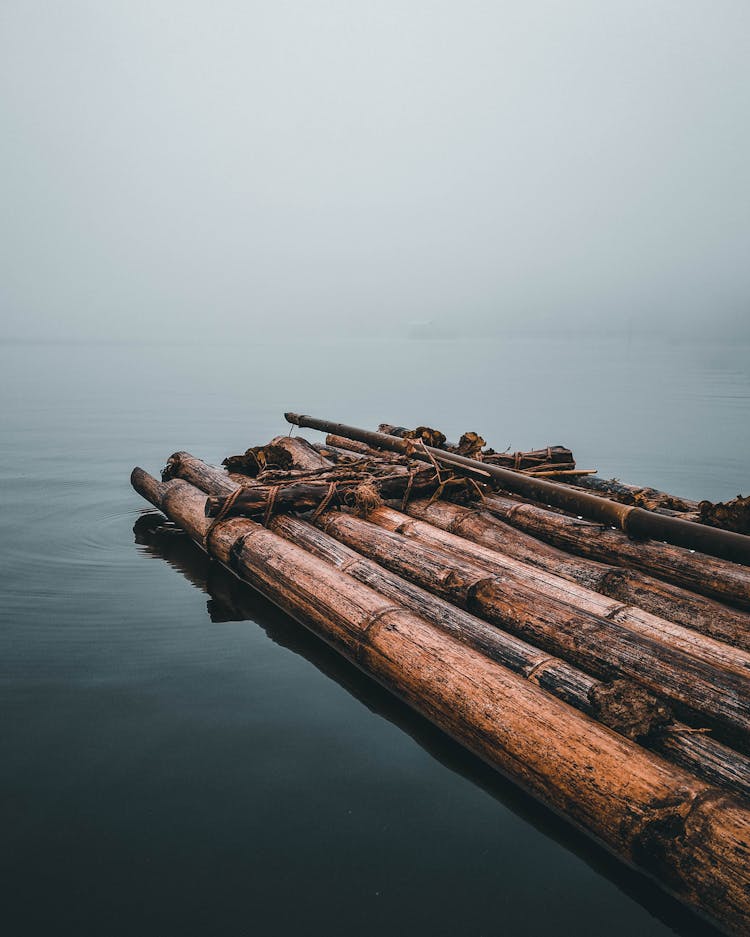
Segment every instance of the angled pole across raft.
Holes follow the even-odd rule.
[[[554,482],[519,473],[515,471],[423,445],[416,445],[410,440],[287,411],[285,418],[292,424],[346,437],[380,448],[403,453],[422,460],[434,460],[460,470],[485,473],[495,483],[508,490],[616,527],[633,537],[661,540],[750,566],[750,536],[706,526],[680,518],[658,514],[642,508],[622,504]]]

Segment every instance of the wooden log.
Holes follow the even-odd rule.
[[[699,519],[701,523],[746,535],[750,534],[750,496],[745,497],[738,495],[735,499],[722,503],[715,503],[705,500],[698,505]]]
[[[422,443],[418,446],[408,440],[288,411],[285,416],[289,423],[353,438],[379,448],[410,454],[416,459],[449,463],[455,471],[470,473],[485,472],[493,485],[591,518],[626,531],[629,536],[662,540],[713,556],[720,556],[750,566],[750,536],[704,526],[678,517],[660,515],[635,506],[626,506],[548,479],[536,478],[495,465],[491,465],[456,454],[448,454]]]
[[[668,653],[673,650],[696,658],[696,666],[702,661],[710,668],[721,668],[726,681],[733,674],[749,690],[750,657],[725,645],[700,636],[644,613],[639,609],[631,609],[557,576],[553,576],[493,551],[487,551],[483,558],[498,565],[505,581],[511,576],[519,577],[522,589],[539,591],[542,602],[558,603],[557,613],[566,618],[575,613],[576,608],[595,617],[606,628],[619,626],[630,631],[633,640],[640,635],[647,643],[645,649],[660,642],[666,633],[675,647],[663,649]],[[684,695],[675,697],[666,689],[652,683],[644,684],[652,691],[712,717],[721,724],[725,722],[715,711],[694,707],[684,697],[685,689],[684,682],[673,669],[680,664],[671,661],[671,680]],[[438,549],[447,545],[454,553],[473,547],[476,551],[485,549],[425,524],[422,534],[432,538]],[[208,466],[195,470],[195,458],[178,461],[175,471],[181,465],[210,489],[213,482],[222,488],[225,483],[219,471]],[[396,512],[383,508],[370,515],[391,529],[403,525],[407,518]],[[642,682],[641,672],[628,641],[630,671],[622,671],[637,681]],[[493,570],[477,563],[475,554],[472,568],[467,575],[481,575],[486,578]],[[580,658],[570,658],[585,669],[591,669],[590,660]],[[606,678],[610,675],[608,669],[600,667],[598,674]],[[616,660],[609,659],[607,668],[620,666]],[[537,644],[541,643],[521,631],[520,635]],[[255,491],[244,491],[240,497],[253,497]],[[568,656],[563,651],[553,650],[563,657]],[[213,499],[207,499],[207,510]],[[718,701],[714,699],[711,704],[715,708]],[[733,692],[731,682],[728,691]],[[550,645],[543,644],[549,651]],[[505,600],[512,602],[512,597]]]
[[[663,754],[709,782],[718,784],[746,797],[750,797],[750,759],[702,732],[696,732],[683,723],[672,723],[665,703],[628,680],[600,681],[566,662],[499,630],[357,553],[304,520],[280,515],[271,522],[269,529],[419,615],[435,626],[500,663],[617,732]]]
[[[704,595],[744,608],[750,608],[750,571],[747,567],[665,543],[650,541],[633,541],[623,533],[608,526],[554,512],[535,504],[530,504],[493,494],[484,499],[484,507],[506,523],[571,552],[591,558],[645,571],[667,581]]]
[[[368,518],[375,524],[452,555],[462,557],[481,566],[488,573],[502,577],[508,574],[523,576],[532,587],[573,607],[619,624],[633,632],[682,650],[696,659],[704,660],[712,666],[734,671],[739,675],[750,678],[750,653],[678,625],[638,608],[610,598],[570,580],[520,561],[503,553],[386,507],[372,511]]]
[[[626,736],[631,738],[647,736],[646,744],[712,783],[717,783],[746,796],[750,793],[750,760],[715,739],[691,731],[681,723],[666,726],[662,732],[657,731],[668,715],[662,702],[627,680],[602,681],[482,621],[360,555],[308,523],[288,517],[276,517],[270,524],[271,529],[317,556],[345,570],[348,574],[418,612],[435,625],[541,686],[558,697]],[[224,490],[226,483],[222,470],[201,464],[192,456],[183,462],[187,473],[200,480],[205,491]],[[464,511],[456,505],[437,502],[426,509],[431,512],[442,509]],[[516,537],[523,536],[508,528]]]
[[[405,456],[372,448],[364,444],[333,434],[326,434],[326,445],[327,445],[339,451],[345,451],[371,458],[403,464],[405,461]]]
[[[641,506],[650,510],[664,509],[673,512],[688,514],[692,517],[698,513],[698,502],[677,496],[646,486],[637,486],[624,483],[616,479],[605,479],[597,477],[584,477],[571,481],[573,485],[593,491],[603,496],[624,504]]]
[[[357,517],[331,512],[317,520],[324,530],[350,547],[422,587],[601,678],[627,677],[680,706],[683,711],[700,714],[746,747],[750,738],[750,676],[709,664],[687,652],[630,629],[620,623],[574,607],[542,591],[529,575],[508,570],[503,576],[491,575],[483,566],[416,542]]]
[[[290,511],[304,512],[318,507],[324,502],[327,507],[347,506],[353,508],[362,516],[366,516],[385,499],[402,498],[408,493],[423,497],[437,490],[439,483],[433,471],[429,469],[410,475],[402,468],[402,474],[344,479],[315,483],[293,483],[283,486],[259,486],[245,489],[236,497],[210,496],[206,502],[207,516],[211,517],[243,514],[251,516],[265,511],[271,501],[273,511]]]
[[[445,601],[354,551],[310,523],[295,517],[277,515],[269,525],[269,529],[405,607],[410,609],[454,637],[523,676],[623,735],[633,739],[649,735],[671,721],[671,712],[665,703],[633,682],[625,680],[601,681],[562,660],[552,657],[546,652],[506,633]]]
[[[624,603],[637,606],[655,615],[750,652],[750,614],[650,576],[642,572],[569,554],[513,527],[480,508],[469,508],[443,501],[411,500],[405,510],[409,515],[534,566],[551,572]]]
[[[550,446],[535,450],[512,452],[497,452],[493,449],[481,450],[486,441],[476,433],[464,433],[458,443],[447,441],[443,432],[424,426],[412,430],[391,424],[381,423],[378,428],[378,433],[409,439],[421,439],[427,445],[486,461],[490,464],[506,466],[516,470],[534,467],[546,463],[564,463],[574,469],[575,463],[571,450],[562,446]]]
[[[600,725],[383,596],[249,520],[234,517],[210,528],[209,552],[449,734],[595,838],[628,863],[655,877],[668,891],[738,934],[750,925],[750,810],[739,802]],[[168,491],[160,492],[136,471],[132,477],[138,490],[162,495],[160,507],[177,523],[206,534],[205,495],[181,479],[167,482]]]
[[[295,471],[307,473],[324,471],[332,467],[332,462],[324,458],[308,441],[300,437],[278,436],[265,445],[248,449],[244,454],[226,457],[223,464],[231,471],[255,476],[264,471],[273,470]]]
[[[538,470],[530,469],[524,471],[534,477],[541,478],[564,478],[581,477],[597,473],[595,469],[545,470]]]
[[[225,469],[212,466],[195,457],[186,451],[177,451],[170,456],[162,473],[162,480],[166,482],[171,479],[181,477],[188,479],[196,486],[204,490],[209,490],[204,486],[210,486],[214,494],[228,496],[236,490],[238,484],[243,484],[243,475],[230,475]]]

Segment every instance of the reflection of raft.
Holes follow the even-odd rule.
[[[696,523],[698,506],[649,489],[649,510],[627,500],[627,485],[584,489],[550,482],[548,472],[576,472],[571,451],[556,447],[513,456],[483,452],[481,437],[468,433],[453,447],[423,426],[418,433],[381,436],[341,426],[322,446],[285,436],[226,461],[227,469],[216,469],[183,452],[171,456],[161,482],[135,468],[132,485],[213,556],[458,740],[690,905],[738,934],[750,925],[750,568],[720,556],[745,560],[749,537]],[[676,534],[672,543],[630,539],[632,518],[642,529],[651,517]],[[715,555],[696,553],[686,544],[690,535]],[[294,422],[328,428],[323,422],[297,417]],[[611,515],[625,531],[600,522]]]

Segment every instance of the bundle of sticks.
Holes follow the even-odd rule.
[[[626,531],[526,496],[512,487],[549,493],[551,482],[520,471],[566,449],[557,446],[512,456],[514,465],[490,463],[481,436],[466,434],[454,448],[424,430],[369,433],[334,425],[323,444],[283,436],[214,467],[183,451],[172,455],[160,481],[136,467],[132,486],[209,554],[485,760],[571,820],[628,863],[655,877],[665,888],[733,933],[750,928],[750,567],[721,557],[722,543],[711,553],[649,539],[634,540]],[[592,513],[619,510],[618,518],[646,508],[597,496],[556,483],[561,506],[580,496]],[[683,538],[700,525],[683,518],[647,512]],[[725,536],[742,560],[742,535],[710,528],[706,545]]]

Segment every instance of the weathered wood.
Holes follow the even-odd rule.
[[[664,703],[629,680],[600,681],[579,669],[486,623],[357,553],[307,522],[296,517],[276,517],[269,526],[273,531],[424,618],[437,627],[500,663],[619,733],[663,754],[712,783],[717,783],[746,797],[750,796],[750,759],[707,735],[693,731],[683,723],[672,723]]]
[[[409,485],[415,495],[424,495],[434,492],[438,486],[434,473],[429,469],[411,477],[407,474],[387,476],[340,482],[336,482],[336,488],[332,491],[330,483],[293,483],[277,489],[274,495],[275,486],[260,486],[244,490],[231,504],[223,515],[240,514],[253,514],[263,512],[268,505],[269,499],[274,498],[274,510],[303,512],[317,507],[325,500],[333,507],[344,505],[360,509],[364,516],[383,499],[403,497]],[[207,516],[214,517],[223,512],[227,501],[225,496],[210,496],[206,502]]]
[[[511,526],[480,507],[468,508],[444,501],[413,500],[409,502],[405,512],[435,526],[577,583],[595,591],[737,647],[750,651],[750,614],[658,579],[640,571],[581,557],[565,552]]]
[[[746,535],[750,534],[750,496],[745,497],[738,495],[735,499],[722,503],[713,503],[707,500],[701,501],[698,507],[699,511],[699,519],[701,523],[732,531]]]
[[[695,658],[750,678],[750,653],[734,647],[668,621],[634,606],[624,604],[555,574],[524,563],[503,553],[394,510],[384,507],[371,512],[369,519],[380,526],[469,561],[481,565],[487,572],[500,576],[508,574],[523,576],[532,587],[577,609],[588,612],[619,624],[633,632],[681,650]]]
[[[372,448],[364,444],[333,434],[326,434],[326,444],[340,451],[346,451],[371,458],[375,458],[380,460],[401,463],[405,461],[404,456],[394,453]]]
[[[750,810],[735,800],[602,726],[388,599],[247,519],[233,518],[212,526],[207,545],[210,553],[445,731],[633,865],[656,877],[661,884],[686,902],[739,934],[750,924]],[[158,506],[177,523],[205,538],[204,494],[180,479],[166,483],[166,492],[151,485],[150,493],[161,497]],[[133,481],[143,491],[148,490],[142,475],[134,472]]]
[[[573,485],[587,489],[624,504],[641,506],[650,510],[656,510],[661,509],[679,513],[688,514],[693,518],[698,512],[698,502],[688,499],[679,497],[647,486],[637,486],[624,483],[616,479],[605,479],[597,477],[583,477],[569,482]]]
[[[182,477],[203,490],[208,490],[205,486],[210,485],[215,494],[227,496],[235,491],[238,484],[243,485],[245,477],[241,475],[229,474],[225,469],[212,466],[195,457],[186,451],[177,451],[170,456],[162,473],[162,480],[166,482],[172,478]]]
[[[278,436],[265,445],[248,449],[244,454],[226,457],[223,464],[231,471],[254,476],[266,470],[275,470],[294,471],[307,473],[323,471],[332,467],[332,462],[324,458],[307,440],[298,437]]]
[[[426,445],[485,461],[489,464],[502,465],[516,470],[532,468],[547,463],[562,463],[571,468],[575,468],[575,461],[570,449],[557,445],[535,450],[511,452],[496,452],[493,448],[483,449],[486,441],[475,432],[464,433],[458,443],[447,441],[445,435],[438,430],[423,425],[413,430],[403,427],[385,423],[381,423],[378,428],[379,433],[395,436],[401,438],[422,440]]]
[[[483,504],[491,513],[511,525],[573,553],[633,568],[640,569],[695,592],[744,608],[750,608],[750,571],[747,567],[664,543],[652,541],[633,541],[621,532],[605,525],[548,510],[536,504],[530,504],[493,494],[485,498]]]
[[[657,514],[635,506],[626,506],[548,479],[536,478],[495,465],[491,465],[456,454],[447,455],[439,449],[392,436],[288,411],[285,416],[290,423],[350,437],[376,447],[409,454],[420,460],[435,460],[449,464],[456,471],[475,474],[480,470],[486,472],[493,485],[591,518],[626,531],[630,536],[663,540],[711,555],[725,557],[736,563],[750,564],[750,536],[709,527],[676,517]]]
[[[613,675],[628,676],[660,695],[745,734],[750,704],[750,657],[740,651],[601,596],[572,582],[539,570],[500,553],[488,551],[484,558],[495,564],[494,570],[475,559],[467,559],[463,578],[492,579],[492,573],[503,573],[498,582],[507,586],[497,594],[499,607],[509,613],[507,623],[521,629],[513,633],[607,679]],[[441,534],[453,554],[446,558],[453,565],[461,551],[485,549],[426,524],[423,533],[441,548]],[[193,458],[180,460],[176,468],[196,477],[210,489],[214,481],[221,486],[225,483],[219,471],[207,466],[196,472]],[[392,529],[409,521],[405,516],[384,508],[375,511],[370,517]],[[489,596],[482,590],[472,590],[488,604],[481,616],[502,624],[505,620],[493,608],[493,592],[488,583]],[[575,635],[586,622],[575,622],[576,613],[591,617],[587,631],[592,647],[580,647]],[[689,686],[680,672],[681,661],[700,672],[694,673],[695,683]],[[558,631],[555,615],[567,624],[569,648]],[[406,551],[397,541],[389,546],[400,554],[390,561],[398,563]],[[661,657],[643,662],[638,658],[661,648]],[[541,620],[542,630],[537,632],[540,607],[548,610],[548,621]],[[509,579],[515,579],[517,592],[507,590]],[[426,588],[435,591],[434,583],[416,580]],[[410,572],[420,567],[418,552]],[[619,642],[609,643],[608,632],[619,638]],[[617,659],[618,648],[626,655],[623,661]],[[398,567],[393,571],[414,578]],[[699,670],[701,666],[708,668],[708,674]],[[667,686],[658,682],[666,677]],[[333,524],[336,518],[326,515]],[[663,643],[668,634],[669,646]],[[242,497],[254,495],[244,491]],[[646,643],[638,647],[638,639]]]
[[[645,737],[672,720],[667,704],[629,680],[601,681],[562,660],[550,656],[547,652],[526,643],[441,599],[361,555],[306,521],[288,516],[277,516],[270,524],[271,530],[315,556],[335,566],[354,578],[413,611],[443,630],[540,686],[584,712],[630,738]]]
[[[654,731],[666,718],[666,712],[656,698],[633,690],[635,683],[626,680],[602,681],[482,621],[360,555],[305,521],[279,516],[271,522],[271,529],[376,589],[410,607],[435,624],[513,670],[522,674],[560,698],[628,737],[648,735],[647,744],[713,783],[718,783],[745,795],[750,794],[750,763],[747,758],[714,739],[694,734],[680,723],[660,733]],[[183,462],[187,474],[199,479],[205,491],[226,490],[223,470],[204,465],[195,470],[195,460],[191,457]],[[455,511],[473,513],[456,505],[439,502],[430,505],[423,501],[415,503],[416,516],[425,511],[443,518]],[[507,528],[511,535],[523,538],[517,531]]]
[[[715,666],[686,652],[611,620],[577,608],[539,588],[533,576],[509,569],[501,576],[488,572],[486,567],[438,549],[430,548],[357,517],[331,512],[317,520],[323,529],[350,547],[434,593],[601,678],[628,677],[683,708],[706,717],[746,745],[750,737],[750,675]]]

